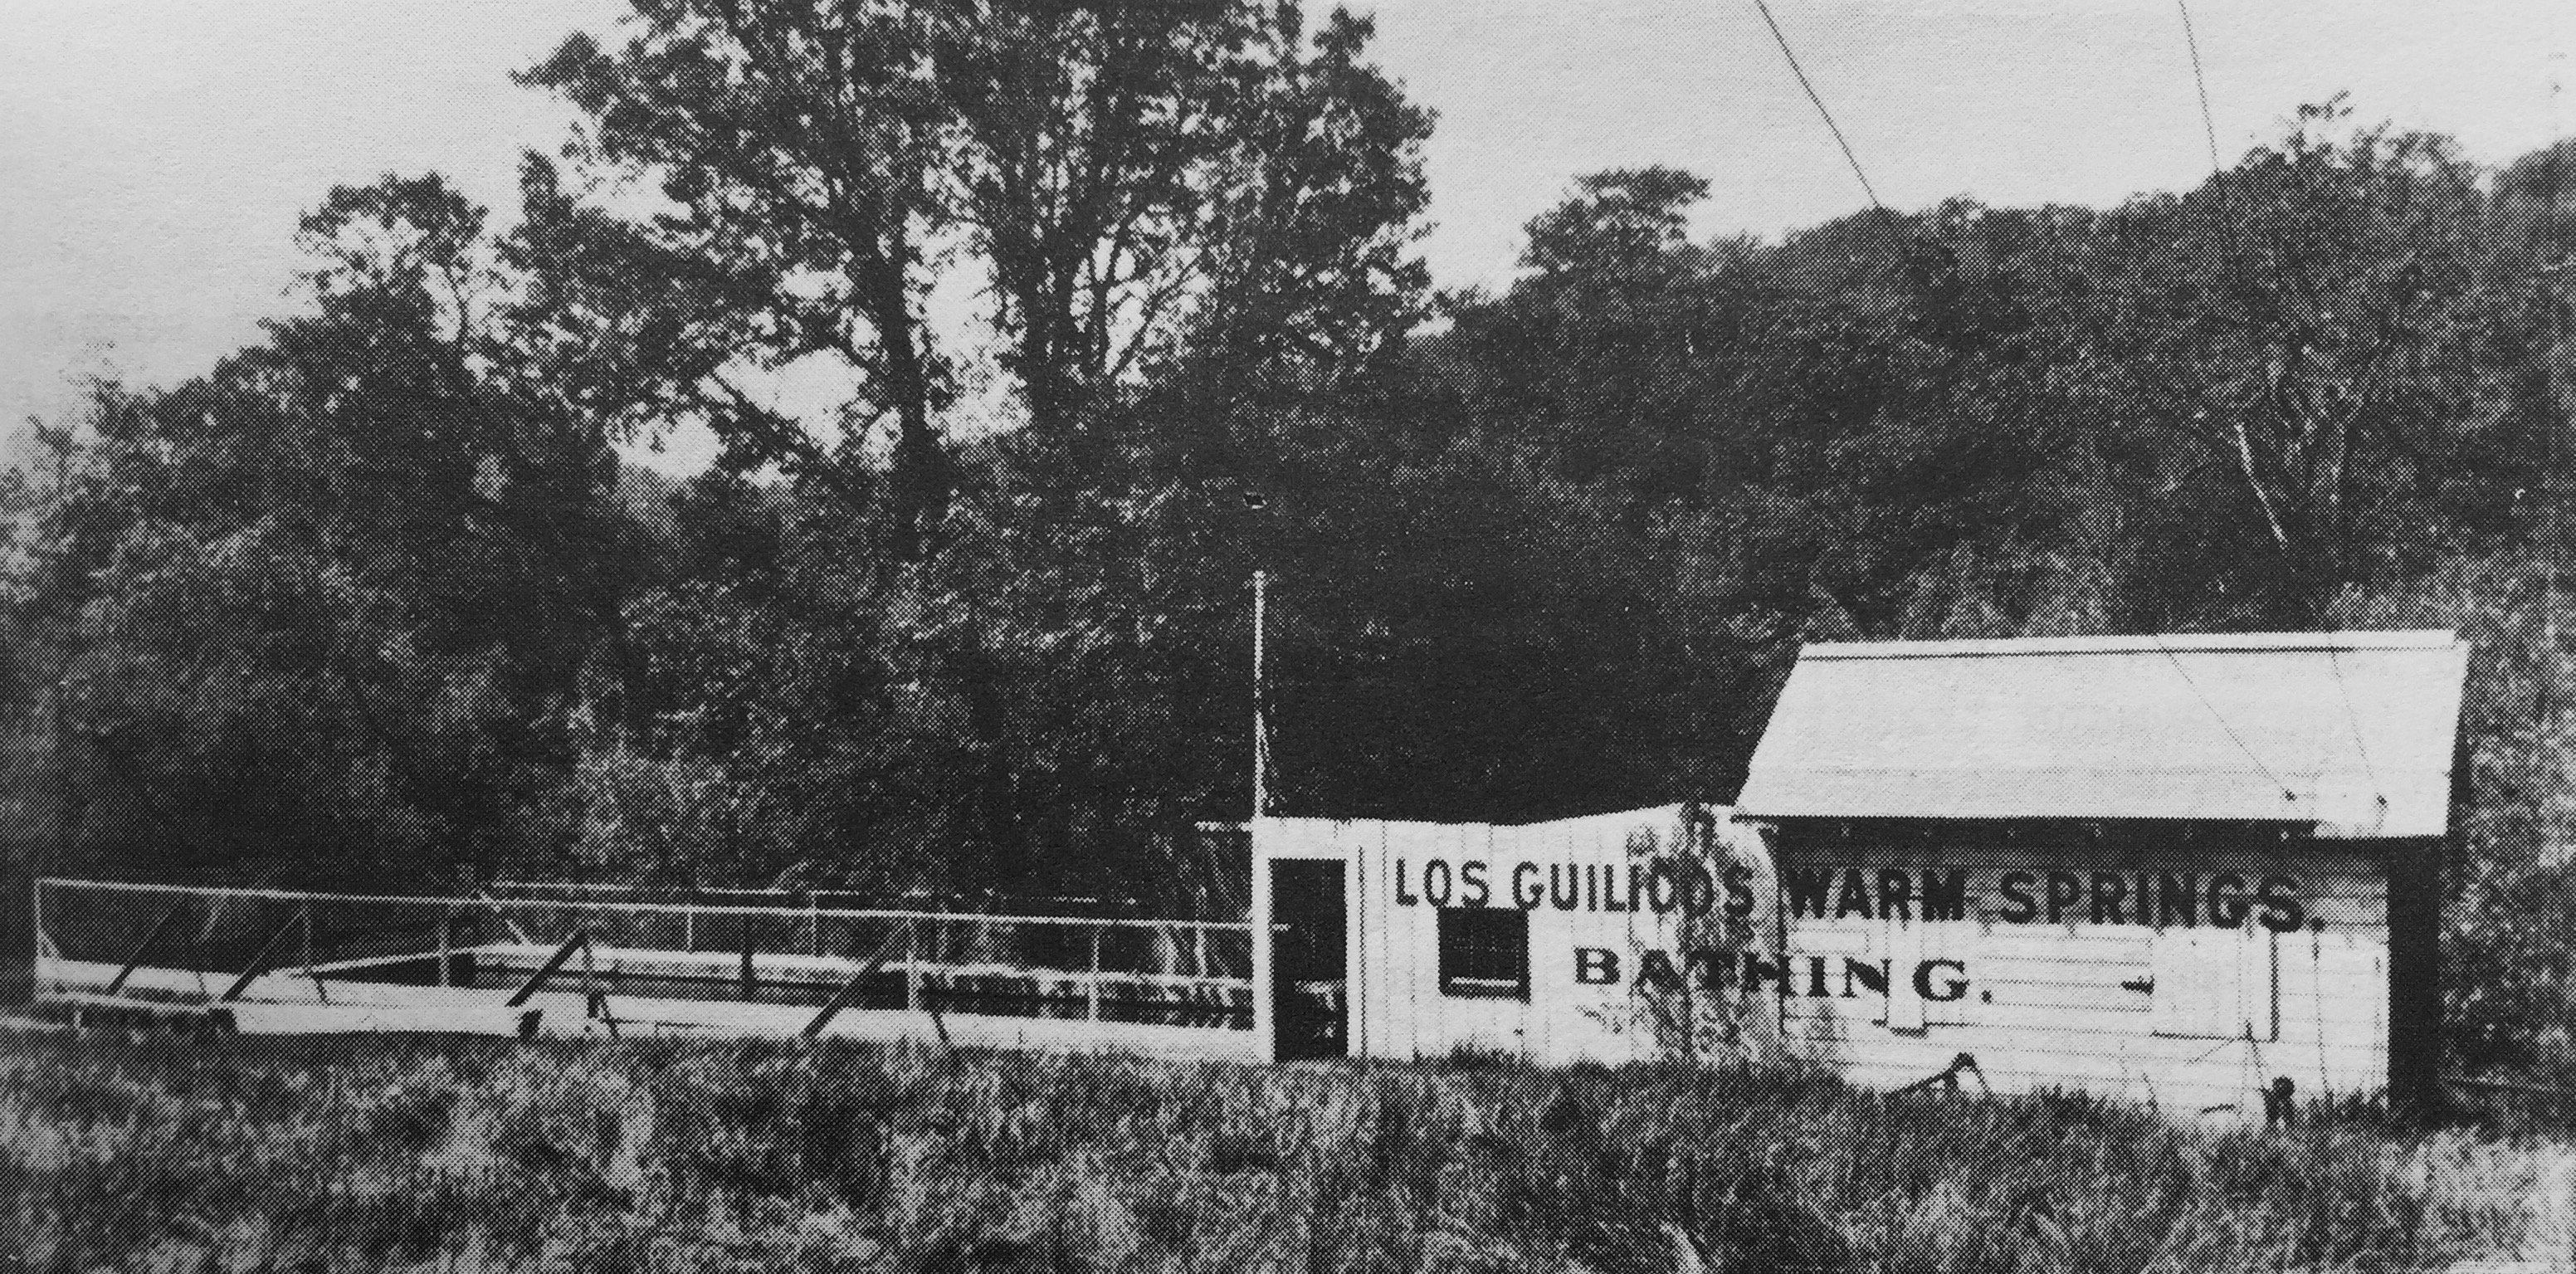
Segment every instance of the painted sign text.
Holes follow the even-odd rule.
[[[1739,920],[1752,914],[1756,906],[1751,868],[1731,861],[1715,872],[1697,861],[1657,858],[1646,862],[1594,863],[1425,859],[1414,862],[1393,859],[1395,900],[1398,906],[1465,907],[1510,907],[1528,911],[1545,907],[1563,911],[1679,913],[1699,917],[1719,910]]]

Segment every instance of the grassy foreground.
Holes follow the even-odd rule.
[[[1501,1065],[1238,1067],[973,1054],[842,1044],[277,1040],[95,1033],[0,1036],[0,1267],[36,1270],[1168,1270],[1983,1270],[2424,1269],[2546,1240],[2540,1188],[2573,1157],[2561,1144],[2452,1130],[2401,1136],[2355,1122],[2213,1135],[2085,1100],[1868,1096],[1815,1076],[1671,1069],[1544,1071]]]

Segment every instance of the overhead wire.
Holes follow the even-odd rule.
[[[1869,201],[1883,230],[1888,234],[1902,261],[1911,258],[1912,247],[1897,231],[1897,217],[1879,197],[1849,141],[1803,68],[1765,0],[1751,0],[1801,88],[1818,113]]]
[[[1817,111],[1837,144],[1873,208],[1883,214],[1889,212],[1876,193],[1853,149],[1798,60],[1765,0],[1752,0],[1755,6],[1805,94]]]
[[[2152,640],[2234,745],[2256,766],[2288,802],[2297,800],[2295,792],[2250,747],[2196,683],[2176,653],[2164,641],[2161,635],[2149,634]],[[2176,0],[2176,7],[2182,21],[2214,183],[2218,182],[2224,171],[2216,139],[2214,118],[2209,99],[2206,77],[2187,0]],[[2222,184],[2215,189],[2222,202],[2227,195]]]
[[[1896,236],[1894,216],[1878,195],[1853,147],[1805,71],[1766,0],[1751,0],[1801,88],[1818,113],[1902,258],[1910,256],[1911,246]],[[2287,800],[2296,801],[2296,794],[2256,753],[2212,703],[2160,635],[2149,635],[2227,737]],[[2191,30],[2185,0],[2176,0],[2183,13],[2214,173],[2219,169],[2214,124],[2208,105],[2205,78],[2202,74],[2195,35]]]
[[[2187,0],[2175,0],[2180,14],[2203,122],[2212,175],[2211,192],[2221,209],[2233,211],[2233,205],[2217,143],[2204,69]],[[2247,228],[2268,242],[2286,266],[2294,294],[2306,302],[2311,312],[2329,309],[2323,290],[2305,260],[2282,235],[2278,226],[2259,217],[2247,220]],[[2268,497],[2257,484],[2254,496],[2263,503],[2266,517],[2277,522]],[[2310,314],[2299,315],[2302,326],[2312,325]],[[2223,243],[2219,249],[2233,260],[2233,255]]]
[[[2148,637],[2182,678],[2186,685],[2226,736],[2260,771],[2286,801],[2295,802],[2297,798],[2295,791],[2277,775],[2245,741],[2197,684],[2174,650],[2167,645],[2161,634],[2149,633]]]
[[[2388,803],[2384,787],[2377,777],[2349,690],[2348,684],[2340,669],[2339,652],[2329,646],[2328,652],[2329,668],[2332,673],[2357,750],[2376,802],[2383,807]]]
[[[1752,2],[1806,97],[1819,115],[1901,257],[1910,254],[1910,246],[1896,235],[1894,215],[1879,197],[1856,152],[1793,51],[1766,0]],[[2297,801],[2297,795],[2239,733],[2198,684],[2182,660],[2159,633],[2148,636],[2226,737],[2287,801]],[[2224,167],[2219,151],[2205,72],[2187,0],[2175,0],[2183,26],[2213,179],[2223,179]],[[2380,805],[2387,804],[2340,666],[2339,652],[2328,649],[2328,660],[2364,770]],[[2222,1040],[2209,1054],[2236,1042],[2251,1044],[2248,1064],[2259,1073],[2262,1065],[2260,1048],[2248,1021],[2241,1040]],[[2292,254],[2288,261],[2296,273],[2305,276],[2305,264]],[[2223,202],[2227,194],[2222,187],[2217,193]],[[2318,1042],[2322,1051],[2321,1023]]]
[[[2214,194],[2223,207],[2228,201],[2223,162],[2218,149],[2205,72],[2187,0],[2176,0],[2176,7],[2183,26],[2211,168]],[[2327,648],[2328,661],[2364,770],[2378,804],[2384,808],[2388,801],[2376,774],[2340,664],[2339,650]],[[2321,1088],[2328,1073],[2323,1012],[2321,930],[2310,930],[2312,987],[2311,1000],[2313,1038],[2317,1052],[2317,1072]],[[2246,1041],[2250,1046],[2248,1061],[2254,1083],[2259,1084],[2262,1066],[2259,1042],[2255,1041],[2251,1023],[2246,1024]],[[2275,935],[2271,964],[2273,1007],[2277,1023],[2280,970],[2277,939]],[[2283,792],[2285,799],[2295,800],[2295,795],[2237,738],[2237,744]],[[2284,254],[2287,261],[2313,295],[2315,283],[2307,278],[2305,264],[2295,254]],[[2169,649],[2166,653],[2189,684],[2189,674]],[[2211,711],[2232,739],[2237,736],[2213,706]]]
[[[2215,135],[2214,118],[2210,105],[2205,76],[2187,0],[2176,0],[2177,9],[2181,17],[2198,97],[2213,174],[2218,173],[2222,168]]]

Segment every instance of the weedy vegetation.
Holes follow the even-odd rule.
[[[92,1033],[19,1035],[0,1046],[0,1232],[19,1239],[0,1268],[72,1271],[861,1269],[923,1271],[1819,1271],[2410,1270],[2519,1254],[2566,1237],[2548,1213],[2574,1156],[2564,1144],[2499,1128],[2395,1129],[2366,1115],[2314,1113],[2290,1128],[2219,1131],[2084,1097],[1864,1094],[1819,1073],[1668,1067],[1552,1071],[1486,1061],[1247,1068],[1113,1058],[975,1054],[849,1043],[293,1040]]]

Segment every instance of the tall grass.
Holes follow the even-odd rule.
[[[70,1271],[883,1269],[921,1271],[1492,1271],[2413,1269],[2555,1241],[2538,1200],[2569,1152],[2548,1142],[2455,1130],[2408,1136],[2348,1121],[2213,1135],[2130,1108],[2059,1096],[2001,1100],[1857,1094],[1820,1075],[1649,1068],[1542,1071],[1509,1064],[1190,1066],[1111,1058],[960,1054],[858,1044],[308,1041],[91,1034],[0,1041],[0,1228],[15,1268]]]

